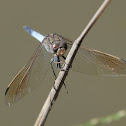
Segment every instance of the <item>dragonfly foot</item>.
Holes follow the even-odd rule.
[[[68,71],[68,69],[66,70],[63,69],[66,63],[65,62],[60,70],[63,71]],[[71,64],[69,68],[72,68],[72,66]]]
[[[66,66],[64,65],[67,64],[65,65],[69,65],[65,62],[62,67]],[[70,65],[69,68],[72,68],[72,65]]]
[[[69,71],[67,70],[63,70],[65,69],[61,68],[60,71]]]

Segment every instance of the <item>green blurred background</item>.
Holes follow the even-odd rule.
[[[42,85],[22,99],[22,100],[10,107],[5,105],[4,94],[7,87],[10,82],[17,73],[23,66],[34,51],[39,43],[25,32],[21,26],[27,25],[44,35],[51,33],[56,33],[75,39],[78,37],[89,21],[101,4],[103,0],[51,0],[19,0],[9,0],[3,1],[0,2],[0,58],[1,56],[0,65],[0,73],[1,77],[0,86],[0,126],[33,126],[35,121],[44,102],[50,90],[53,83],[48,81],[48,75]],[[94,117],[98,117],[108,115],[122,109],[126,108],[126,103],[125,99],[126,93],[126,77],[95,76],[87,75],[71,71],[68,76],[66,82],[69,93],[67,94],[63,86],[61,90],[60,94],[51,111],[46,122],[45,126],[71,126],[85,122]],[[87,36],[84,42],[88,47],[92,48],[108,53],[118,56],[126,60],[126,6],[125,8],[126,2],[125,0],[113,0],[104,12],[95,25],[91,30]],[[121,120],[110,124],[112,126],[119,126],[126,125],[126,118]],[[49,75],[50,77],[54,75]]]

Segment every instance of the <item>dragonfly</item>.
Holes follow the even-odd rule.
[[[5,98],[6,104],[10,105],[9,106],[18,101],[22,98],[28,93],[30,92],[37,87],[36,84],[39,80],[40,78],[44,79],[48,70],[50,64],[53,73],[56,80],[56,74],[53,66],[52,63],[55,63],[57,69],[61,70],[61,66],[62,62],[61,61],[61,57],[64,61],[66,58],[66,56],[71,47],[73,43],[73,40],[63,36],[56,33],[49,34],[45,36],[44,36],[27,26],[24,26],[24,30],[29,34],[40,42],[40,43],[36,50],[23,68],[21,69],[10,83],[7,88],[5,92]],[[126,75],[126,61],[118,57],[93,49],[89,48],[85,45],[81,45],[77,53],[71,69],[78,72],[87,74],[92,75]]]

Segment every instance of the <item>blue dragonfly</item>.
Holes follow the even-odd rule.
[[[61,57],[64,61],[66,58],[66,56],[73,43],[73,41],[72,40],[55,33],[49,34],[45,36],[44,36],[27,26],[24,26],[24,30],[29,34],[40,42],[39,46],[38,47],[26,64],[18,73],[10,83],[7,88],[5,92],[5,99],[7,104],[10,105],[18,101],[22,98],[28,93],[30,92],[37,87],[37,84],[40,78],[42,79],[45,77],[49,67],[49,62],[50,60],[50,65],[55,78],[56,80],[56,74],[54,70],[54,68],[52,64],[53,62],[56,64],[56,68],[61,69]],[[126,61],[118,57],[92,49],[89,48],[84,45],[82,45],[78,51],[74,61],[72,65],[72,69],[78,72],[93,75],[101,74],[106,75],[126,75]]]

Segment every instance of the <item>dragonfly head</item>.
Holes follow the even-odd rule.
[[[62,41],[63,42],[56,42],[52,44],[52,46],[54,53],[58,55],[59,56],[63,56],[67,49],[67,44],[66,43]]]

